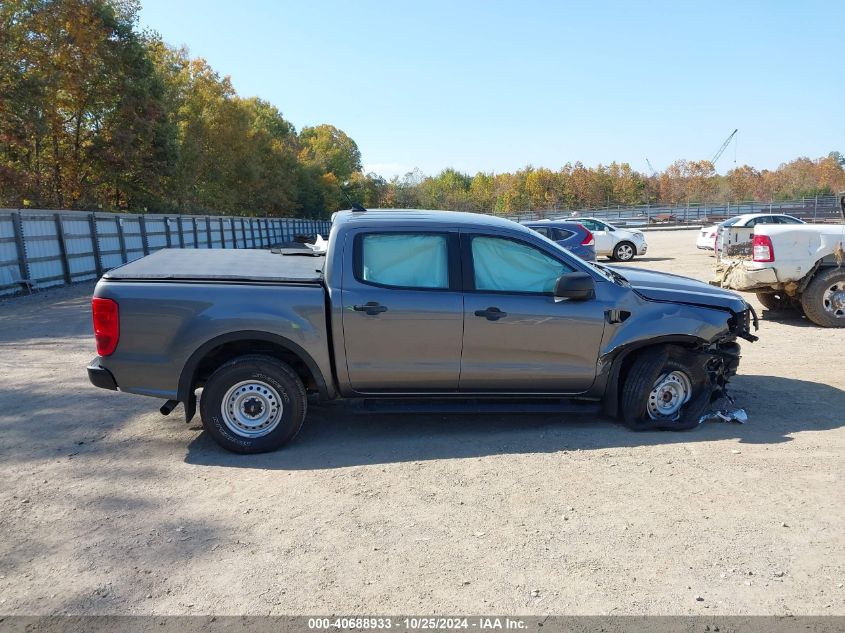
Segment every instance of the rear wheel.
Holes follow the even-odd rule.
[[[612,258],[618,261],[630,261],[636,256],[636,248],[632,242],[624,241],[616,245],[613,251]]]
[[[845,271],[841,268],[830,268],[817,273],[805,290],[801,297],[801,302],[805,315],[816,324],[825,327],[845,327]]]
[[[630,369],[622,389],[621,412],[624,423],[634,430],[656,429],[665,430],[686,430],[696,427],[710,400],[712,389],[705,367],[706,357],[675,346],[665,346],[644,351],[636,359]]]
[[[303,424],[307,405],[305,390],[302,381],[290,366],[272,357],[251,354],[234,359],[219,367],[208,380],[202,392],[200,408],[204,428],[221,446],[231,451],[241,453],[257,453],[275,450],[294,438]]]

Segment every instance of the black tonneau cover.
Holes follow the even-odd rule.
[[[324,257],[273,253],[269,250],[207,249],[162,249],[150,255],[111,270],[104,274],[105,279],[112,280],[239,281],[286,282],[288,283],[321,283]]]

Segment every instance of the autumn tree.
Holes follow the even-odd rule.
[[[136,7],[130,3],[118,4],[97,0],[5,0],[0,6],[0,151],[2,157],[3,197],[6,204],[79,207],[104,206],[114,207],[137,206],[161,200],[161,182],[157,175],[167,170],[173,151],[173,134],[161,102],[162,89],[142,42],[134,30]]]

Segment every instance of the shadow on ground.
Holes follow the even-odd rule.
[[[582,415],[553,420],[550,415],[408,415],[400,416],[356,414],[344,405],[312,406],[302,432],[291,445],[277,452],[251,456],[235,455],[220,448],[203,432],[189,446],[186,462],[191,464],[264,469],[318,469],[400,462],[475,457],[500,454],[544,453],[708,441],[736,438],[744,443],[775,444],[792,440],[789,435],[804,431],[821,431],[845,425],[841,413],[845,408],[845,392],[825,384],[767,376],[742,376],[737,378],[733,394],[739,406],[745,407],[751,417],[748,424],[707,423],[689,432],[633,432],[609,420]],[[787,411],[783,406],[784,394],[790,394],[790,406]]]
[[[801,310],[797,309],[772,310],[768,309],[764,309],[760,312],[760,316],[763,321],[773,322],[793,327],[808,328],[816,328],[822,331],[824,328],[815,324],[806,317]]]
[[[0,311],[0,344],[10,343],[20,345],[26,340],[32,340],[41,338],[49,340],[66,340],[83,337],[93,341],[90,308],[94,285],[91,281],[74,286],[52,289],[35,294],[0,300],[0,307],[7,308]]]

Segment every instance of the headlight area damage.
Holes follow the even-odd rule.
[[[751,332],[759,327],[758,318],[752,307],[746,304],[746,309],[740,313],[733,312],[718,334],[706,341],[685,339],[667,336],[665,343],[637,349],[614,350],[599,362],[611,363],[608,390],[609,396],[614,383],[618,385],[616,394],[605,399],[605,413],[620,419],[627,426],[635,430],[689,430],[706,421],[747,421],[744,411],[733,407],[733,400],[728,392],[728,383],[737,372],[741,354],[738,338],[753,342],[759,339]],[[714,405],[723,401],[730,404],[726,407],[715,409]]]
[[[740,346],[734,341],[729,343],[717,344],[712,361],[718,356],[722,356],[720,366],[714,366],[709,375],[713,389],[710,401],[710,406],[721,399],[725,399],[730,406],[703,412],[698,421],[699,424],[707,421],[745,423],[748,419],[747,414],[744,409],[736,407],[734,400],[727,390],[728,379],[736,374],[740,357]],[[746,303],[747,307],[743,313],[734,316],[729,323],[731,330],[736,336],[752,342],[758,341],[758,336],[751,334],[752,324],[755,331],[759,329],[759,318],[751,305]]]

